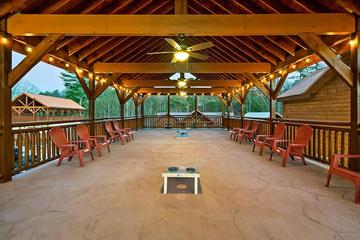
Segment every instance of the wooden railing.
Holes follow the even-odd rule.
[[[260,126],[258,134],[271,134],[271,128],[276,126],[279,122],[285,123],[286,129],[284,139],[289,140],[294,139],[296,130],[299,126],[306,124],[310,125],[313,129],[312,137],[309,145],[305,151],[307,157],[325,163],[329,163],[330,157],[336,153],[344,154],[349,153],[349,143],[350,123],[340,122],[331,122],[309,121],[282,119],[278,119],[271,121],[268,119],[263,119],[247,118],[243,121],[249,120],[250,121],[256,121],[260,122]],[[224,126],[231,128],[241,126],[241,118],[233,117],[229,119],[229,124],[227,124],[227,119],[223,118]],[[345,159],[340,163],[345,167],[349,167],[347,159]]]
[[[49,134],[50,129],[55,126],[60,126],[64,129],[68,140],[76,140],[78,137],[75,129],[78,124],[85,124],[89,127],[90,123],[87,119],[82,121],[57,121],[47,122],[25,123],[14,123],[12,132],[13,134],[13,146],[12,150],[13,156],[13,173],[15,174],[27,169],[32,168],[57,158],[59,157],[59,153],[52,141]],[[103,124],[107,121],[121,120],[118,118],[113,118],[109,119],[99,119],[95,120],[95,135],[107,135]],[[124,119],[124,126],[136,129],[136,119],[132,117]],[[137,127],[142,129],[142,119],[139,118]]]
[[[199,115],[196,117],[189,115],[184,115],[178,116],[180,115],[169,116],[165,115],[161,116],[156,115],[152,116],[148,115],[144,117],[144,128],[163,128],[168,126],[168,124],[173,128],[222,128],[222,116],[201,116]]]

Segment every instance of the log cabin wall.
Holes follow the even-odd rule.
[[[284,105],[284,118],[291,119],[314,120],[340,121],[349,122],[350,120],[350,89],[342,80],[337,77],[334,77],[317,91],[310,91],[310,96],[305,98],[295,100],[291,100],[283,101]]]

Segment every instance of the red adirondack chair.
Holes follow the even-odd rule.
[[[129,141],[133,139],[133,131],[132,133],[131,129],[127,128],[121,128],[119,122],[120,121],[113,121],[113,125],[116,131],[120,132],[121,134],[126,136],[127,141]]]
[[[360,173],[358,172],[352,171],[348,169],[342,168],[344,167],[339,166],[339,161],[341,158],[345,158],[360,159],[360,155],[339,154],[335,154],[332,158],[330,163],[330,167],[328,172],[327,181],[325,186],[329,188],[330,181],[332,174],[335,174],[345,178],[353,182],[355,186],[355,201],[356,203],[360,203]]]
[[[256,121],[254,121],[252,125],[251,129],[247,130],[244,130],[237,134],[238,138],[238,139],[240,143],[241,144],[244,138],[250,141],[251,142],[253,142],[259,125],[260,124]]]
[[[270,162],[272,159],[273,153],[276,153],[282,156],[282,167],[286,167],[287,159],[288,161],[289,156],[294,160],[295,156],[301,158],[305,166],[306,164],[307,166],[304,156],[304,151],[309,142],[311,138],[312,133],[312,129],[311,127],[307,125],[303,125],[297,129],[294,140],[275,140],[273,141],[272,150],[269,160]],[[283,148],[277,145],[280,143],[288,143],[288,145],[286,149]]]
[[[242,128],[234,128],[231,130],[230,131],[230,140],[238,141],[237,140],[237,133],[238,135],[241,131],[248,130],[250,126],[250,121],[244,121],[244,127]]]
[[[109,153],[110,153],[110,149],[109,142],[107,139],[106,135],[92,136],[91,137],[88,129],[86,125],[82,124],[76,126],[76,130],[79,138],[82,140],[88,140],[90,144],[91,149],[97,148],[96,149],[99,157],[100,156],[102,155],[102,147],[105,146],[106,146]]]
[[[59,150],[60,153],[60,157],[57,166],[60,166],[63,159],[67,157],[68,157],[70,162],[75,155],[78,157],[80,164],[81,167],[84,167],[84,163],[83,156],[84,153],[89,152],[91,156],[92,160],[94,160],[92,152],[89,141],[88,140],[68,141],[66,137],[65,133],[61,127],[55,127],[50,129],[50,136],[55,145]],[[85,145],[81,149],[77,146],[81,144]]]
[[[261,156],[263,152],[265,146],[271,149],[273,144],[273,141],[276,140],[280,140],[283,138],[285,131],[286,127],[284,123],[279,123],[276,127],[276,128],[273,135],[257,135],[256,139],[254,140],[253,151],[254,153],[256,146],[259,146],[259,155]]]
[[[124,145],[127,140],[127,137],[123,135],[119,132],[114,129],[112,123],[108,121],[109,122],[105,122],[105,128],[108,133],[110,137],[110,142],[114,142],[118,140],[120,140],[123,145]]]

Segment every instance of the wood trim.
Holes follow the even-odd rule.
[[[8,21],[8,29],[9,33],[21,36],[32,35],[63,34],[76,36],[77,35],[99,36],[110,35],[135,36],[163,36],[176,35],[180,32],[186,35],[199,36],[216,36],[287,35],[296,35],[303,32],[311,32],[323,35],[346,34],[354,32],[355,21],[353,15],[341,13],[325,13],[321,14],[274,14],[210,15],[134,15],[68,14],[17,14],[10,17]]]

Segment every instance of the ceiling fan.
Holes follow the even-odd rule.
[[[208,59],[208,56],[204,54],[194,52],[201,50],[209,48],[215,46],[211,41],[198,44],[188,47],[185,45],[183,43],[185,39],[185,35],[184,34],[180,34],[179,33],[178,38],[179,43],[174,40],[170,38],[164,38],[166,42],[168,42],[174,49],[174,51],[154,52],[146,53],[150,55],[161,54],[167,54],[171,53],[175,55],[172,59],[171,63],[175,63],[179,61],[184,61],[191,57],[202,60],[204,60]]]

